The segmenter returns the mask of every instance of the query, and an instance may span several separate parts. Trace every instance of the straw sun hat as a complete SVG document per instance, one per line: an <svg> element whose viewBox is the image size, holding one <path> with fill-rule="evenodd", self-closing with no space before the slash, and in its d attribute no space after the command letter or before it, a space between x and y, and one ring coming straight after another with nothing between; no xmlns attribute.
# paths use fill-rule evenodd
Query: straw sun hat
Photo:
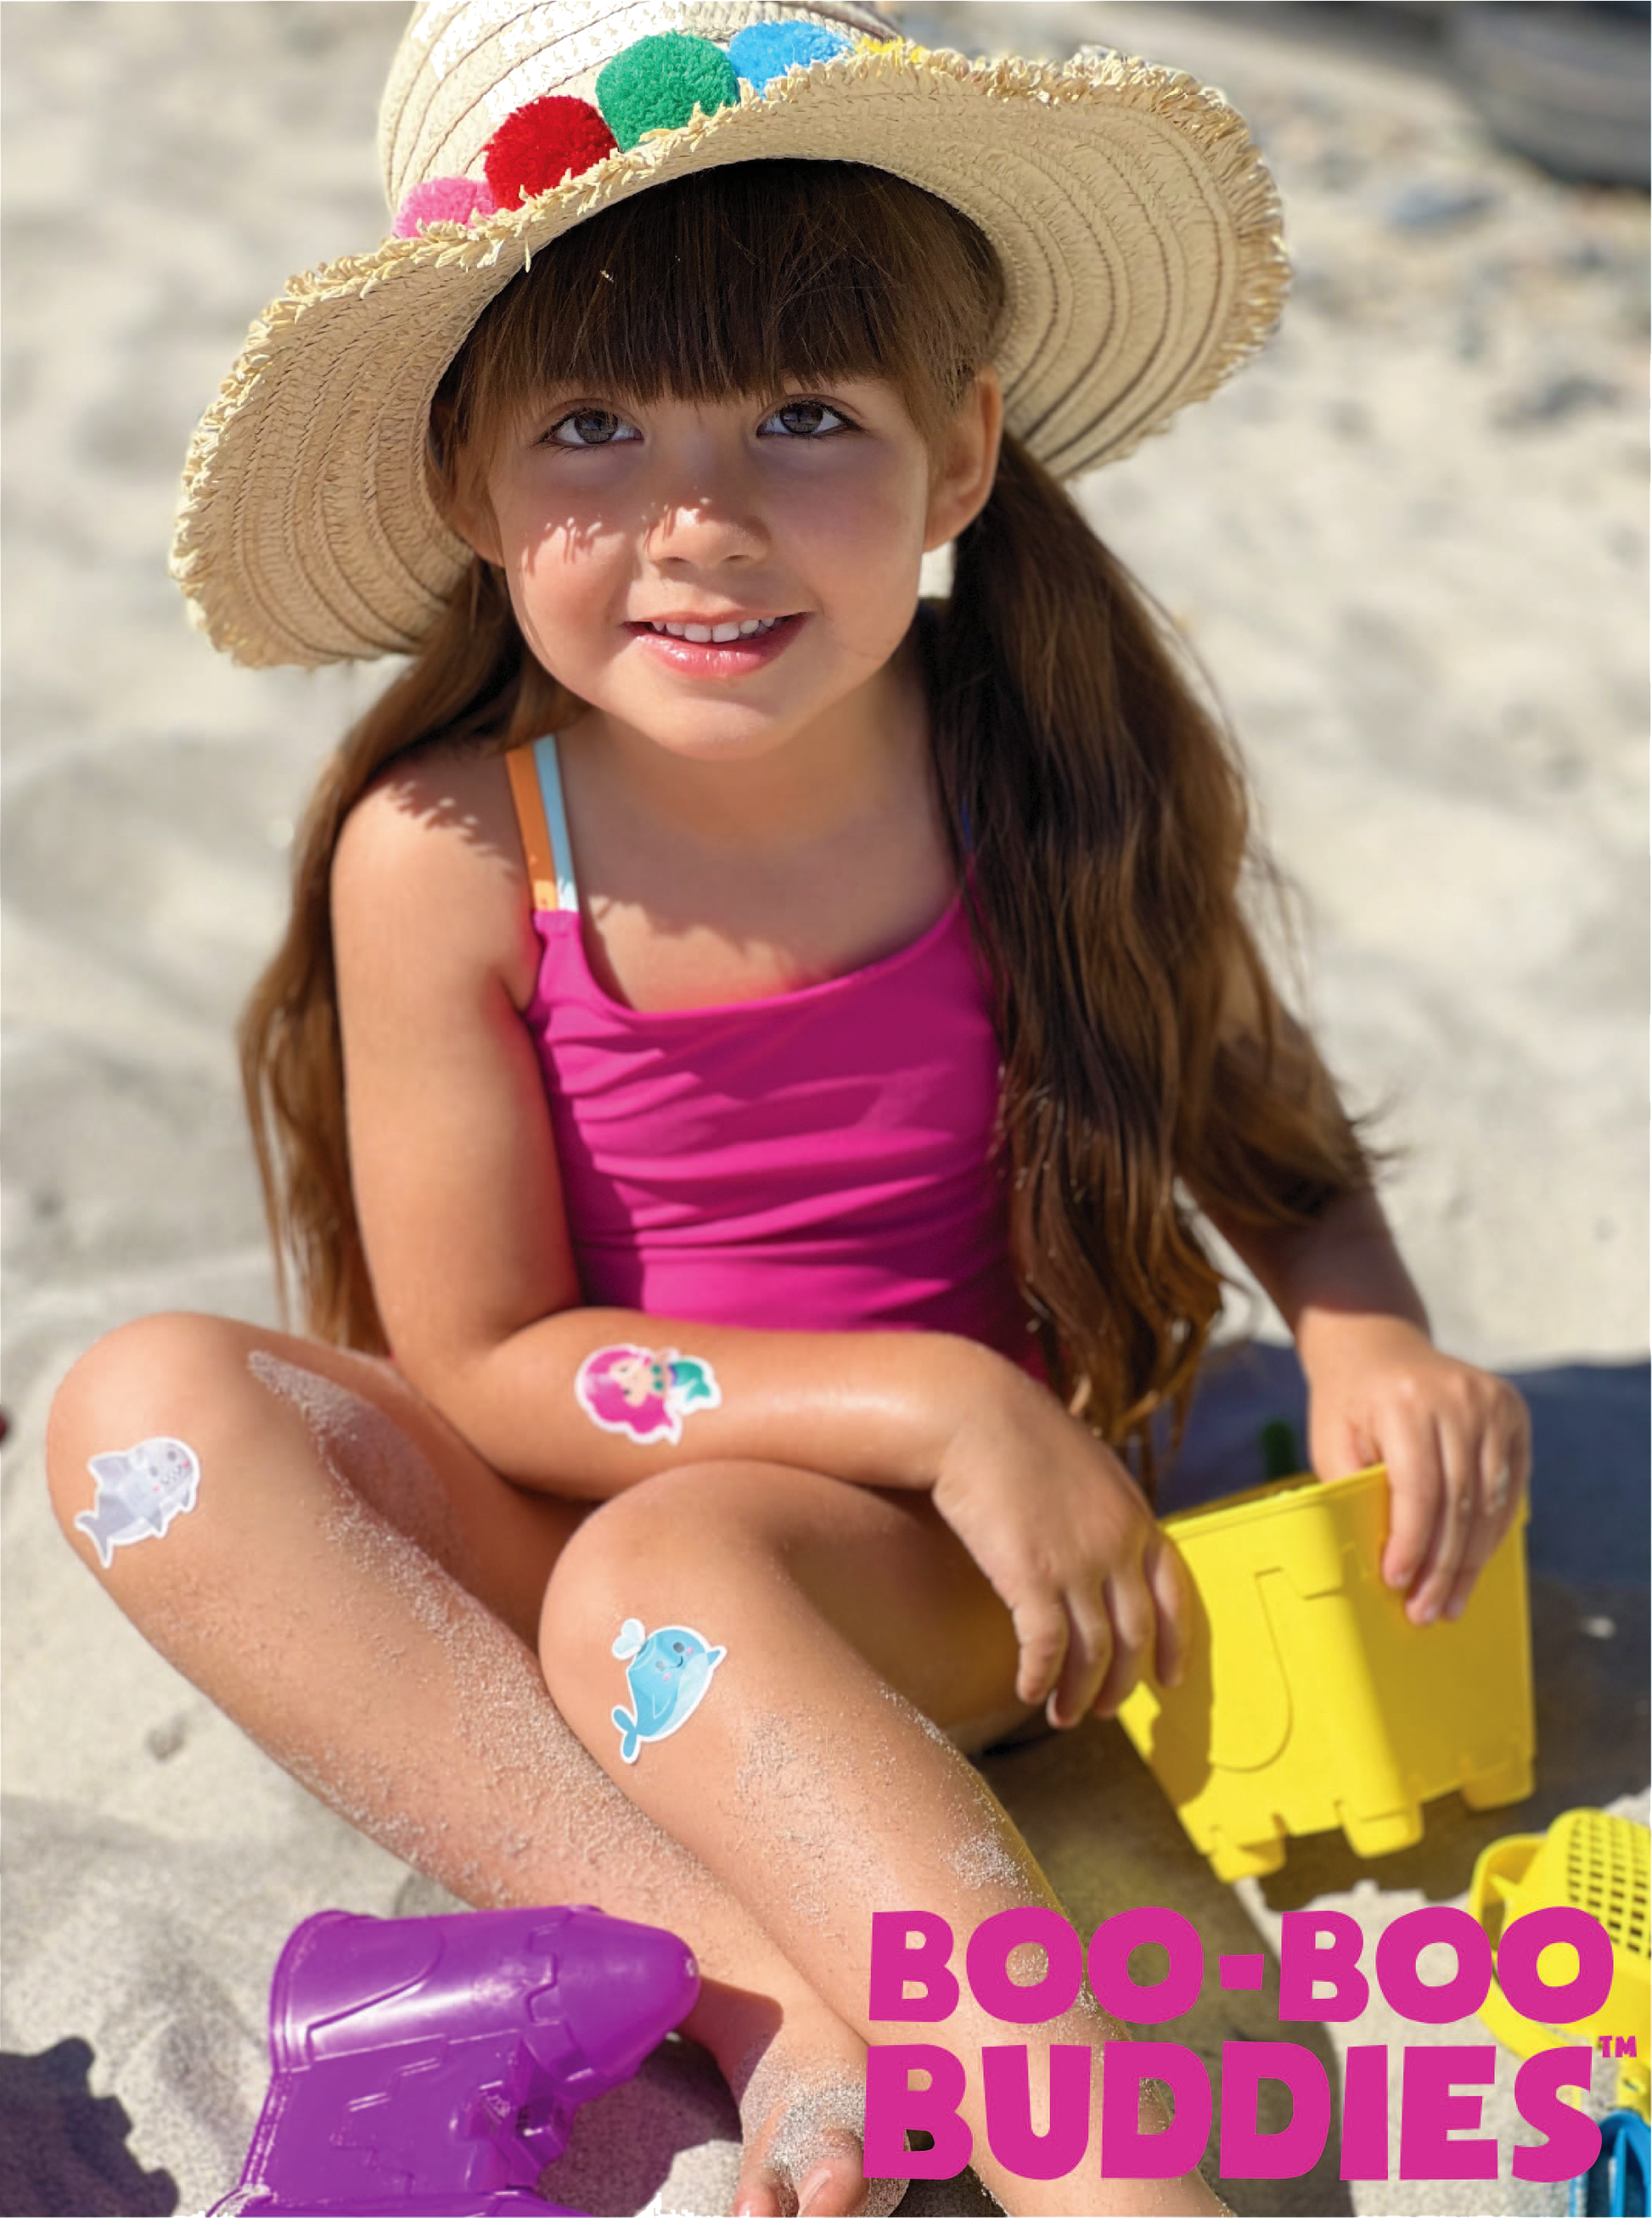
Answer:
<svg viewBox="0 0 1652 2218"><path fill-rule="evenodd" d="M975 61L905 43L868 7L771 0L430 0L415 11L394 62L381 115L380 148L394 236L294 281L261 318L195 439L187 462L171 567L211 640L245 663L312 665L413 648L470 559L435 507L425 467L428 409L441 376L482 310L531 257L581 220L623 197L716 164L781 157L871 164L910 180L970 217L996 247L1007 282L1008 309L997 354L1010 429L1063 478L1123 454L1220 382L1262 344L1276 321L1287 276L1273 185L1239 115L1184 74L1090 49L1059 68L1020 60Z"/></svg>

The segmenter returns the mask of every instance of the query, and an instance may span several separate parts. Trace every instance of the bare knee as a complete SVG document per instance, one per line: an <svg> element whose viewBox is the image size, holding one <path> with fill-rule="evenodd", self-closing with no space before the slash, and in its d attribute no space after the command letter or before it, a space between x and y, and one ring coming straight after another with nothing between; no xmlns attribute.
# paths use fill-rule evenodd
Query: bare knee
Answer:
<svg viewBox="0 0 1652 2218"><path fill-rule="evenodd" d="M553 1691L569 1671L585 1672L593 1657L606 1657L630 1619L646 1625L692 1624L711 1602L774 1557L753 1495L755 1466L705 1465L669 1471L613 1496L587 1518L562 1550L545 1590L540 1627L540 1658Z"/></svg>
<svg viewBox="0 0 1652 2218"><path fill-rule="evenodd" d="M78 1552L121 1586L128 1564L141 1559L146 1583L167 1562L228 1546L244 1555L270 1543L297 1488L320 1489L316 1500L357 1496L391 1517L390 1496L415 1495L424 1526L433 1528L448 1510L439 1486L419 1453L377 1408L334 1379L324 1360L309 1368L306 1345L242 1323L200 1314L169 1312L122 1326L96 1344L68 1373L52 1405L47 1438L47 1480L59 1522ZM131 1543L165 1538L177 1526L177 1538L166 1550L128 1552Z"/></svg>
<svg viewBox="0 0 1652 2218"><path fill-rule="evenodd" d="M186 1412L204 1410L222 1394L242 1343L238 1329L218 1318L188 1313L165 1313L123 1325L102 1338L74 1365L58 1390L49 1415L46 1446L48 1486L58 1521L67 1536L84 1550L87 1546L85 1518L102 1488L98 1469L114 1474L113 1458L129 1457L146 1443L177 1441L188 1447ZM158 1518L187 1490L187 1471L175 1455L170 1482L158 1451L153 1459L164 1498L152 1512Z"/></svg>
<svg viewBox="0 0 1652 2218"><path fill-rule="evenodd" d="M607 1500L587 1516L561 1552L545 1589L540 1623L540 1651L549 1671L556 1659L585 1651L605 1628L611 1640L627 1612L622 1602L662 1547L668 1546L677 1523L676 1490L669 1483L674 1473L643 1482Z"/></svg>

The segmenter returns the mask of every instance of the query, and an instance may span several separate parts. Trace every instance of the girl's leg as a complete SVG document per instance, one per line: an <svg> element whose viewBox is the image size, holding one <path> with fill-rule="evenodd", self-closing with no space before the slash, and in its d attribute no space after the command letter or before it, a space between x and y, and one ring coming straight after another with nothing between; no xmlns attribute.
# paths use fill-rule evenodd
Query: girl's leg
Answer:
<svg viewBox="0 0 1652 2218"><path fill-rule="evenodd" d="M974 2165L1008 2210L1051 2213L1220 2211L1202 2180L1102 2181L1099 2170L1100 2070L1091 2070L1091 2129L1084 2157L1066 2177L1034 2183L1009 2172L990 2151L981 2080L982 2047L1029 2041L1034 2087L1049 2087L1047 2051L1054 2041L1102 2051L1123 2029L1086 2000L1046 2027L1011 2027L978 2010L964 1980L957 2012L944 2027L873 2025L867 2011L872 1912L925 1911L946 1918L961 1949L976 1925L993 1912L1055 1900L1018 1834L952 1741L976 1745L1026 1713L1013 1701L1016 1646L1003 1606L924 1496L885 1494L781 1467L730 1463L682 1468L606 1503L570 1540L550 1583L540 1638L547 1679L564 1715L635 1801L723 1878L840 2014L872 2038L941 2041L965 2063ZM683 1627L725 1652L700 1700L667 1735L648 1738L649 1719L674 1719L672 1670L694 1667ZM627 1675L612 1646L625 1620L670 1633ZM625 1762L616 1708L645 1726Z"/></svg>
<svg viewBox="0 0 1652 2218"><path fill-rule="evenodd" d="M57 1396L47 1441L50 1482L65 1533L146 1637L306 1786L399 1856L476 1905L594 1901L614 1914L681 1931L696 1949L706 1983L687 2030L712 2049L740 2100L746 2144L738 2208L776 2213L807 2184L823 2211L863 2208L858 2116L864 2048L705 1870L618 1794L555 1711L531 1646L547 1580L584 1508L525 1493L502 1482L384 1365L250 1327L199 1317L163 1317L121 1329L84 1357ZM90 1459L161 1437L183 1440L201 1465L198 1501L158 1533L100 1552L74 1520L95 1506ZM900 2190L879 2183L873 2207L887 2210Z"/></svg>

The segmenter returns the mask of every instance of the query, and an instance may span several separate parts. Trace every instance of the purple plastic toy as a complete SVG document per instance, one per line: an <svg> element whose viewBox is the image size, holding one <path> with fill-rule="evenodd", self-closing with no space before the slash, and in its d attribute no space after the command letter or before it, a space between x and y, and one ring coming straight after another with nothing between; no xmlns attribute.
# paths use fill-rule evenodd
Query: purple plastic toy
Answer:
<svg viewBox="0 0 1652 2218"><path fill-rule="evenodd" d="M532 2190L543 2168L563 2153L574 2110L627 2079L692 2006L700 1985L693 1956L682 1941L661 1930L616 1920L591 1907L550 1907L386 1920L333 1911L311 1917L290 1936L275 1970L270 2010L272 2081L237 2190L212 2215L347 2214L355 2218L479 2218L555 2211Z"/></svg>

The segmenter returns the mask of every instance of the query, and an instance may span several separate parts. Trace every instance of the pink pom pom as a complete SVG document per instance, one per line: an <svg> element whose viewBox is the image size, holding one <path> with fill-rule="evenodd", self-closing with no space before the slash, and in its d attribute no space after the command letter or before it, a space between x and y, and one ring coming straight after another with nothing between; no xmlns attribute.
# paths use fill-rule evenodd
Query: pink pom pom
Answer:
<svg viewBox="0 0 1652 2218"><path fill-rule="evenodd" d="M484 170L499 206L507 209L551 189L571 175L576 176L617 150L615 138L599 112L587 102L569 96L547 95L531 102L506 118L488 143L483 156Z"/></svg>
<svg viewBox="0 0 1652 2218"><path fill-rule="evenodd" d="M475 217L495 214L499 203L487 183L463 177L438 177L413 187L403 199L394 223L394 235L401 238L415 237L426 224L440 221L468 223Z"/></svg>

